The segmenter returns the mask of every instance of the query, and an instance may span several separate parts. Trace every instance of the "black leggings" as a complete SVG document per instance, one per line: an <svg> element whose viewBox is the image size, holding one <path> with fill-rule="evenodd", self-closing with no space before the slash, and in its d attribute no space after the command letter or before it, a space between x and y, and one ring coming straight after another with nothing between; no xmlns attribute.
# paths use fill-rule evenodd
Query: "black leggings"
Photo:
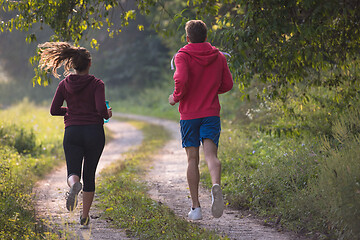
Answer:
<svg viewBox="0 0 360 240"><path fill-rule="evenodd" d="M105 144L105 136L104 132L103 125L77 125L75 126L69 126L65 128L63 144L65 155L67 167L67 173L68 177L75 175L79 176L81 179L81 172L83 159L84 159L83 174L83 192L95 192L95 175L97 166Z"/></svg>

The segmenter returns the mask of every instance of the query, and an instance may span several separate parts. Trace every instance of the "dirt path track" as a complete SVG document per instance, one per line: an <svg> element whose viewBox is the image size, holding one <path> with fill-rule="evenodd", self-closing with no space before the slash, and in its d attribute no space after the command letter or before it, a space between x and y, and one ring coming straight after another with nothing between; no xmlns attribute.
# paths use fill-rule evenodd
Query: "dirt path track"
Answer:
<svg viewBox="0 0 360 240"><path fill-rule="evenodd" d="M179 129L179 124L175 122L171 121L135 115L115 113L114 116L124 117L147 122L164 126L171 134L171 138L164 148L155 156L153 168L148 171L147 181L150 187L149 193L152 198L167 205L179 216L186 218L188 212L191 205L186 179L186 171L187 163L185 151L181 147ZM83 229L79 228L79 216L81 209L81 204L73 213L69 213L65 207L65 194L68 189L66 182L66 167L64 166L53 172L45 179L37 184L35 191L37 199L36 209L38 216L51 222L51 226L66 232L72 232L73 239L91 239L95 240L116 239L129 239L123 230L115 229L109 227L108 223L99 217L102 213L94 207L91 210L91 224L89 229ZM211 201L209 190L201 189L200 194L200 199L203 210L203 220L194 223L206 229L213 229L221 235L226 235L232 239L252 240L256 239L277 240L287 240L300 239L293 234L277 232L275 229L263 226L259 221L249 216L244 217L242 212L229 209L225 209L224 215L219 219L212 218L210 211ZM114 140L106 145L98 169L97 174L110 163L121 158L121 154L140 144L142 140L142 134L129 124L111 120L106 126L115 134Z"/></svg>
<svg viewBox="0 0 360 240"><path fill-rule="evenodd" d="M100 240L111 239L115 240L124 239L128 239L124 230L115 229L110 227L108 223L100 218L101 212L93 206L90 212L91 216L90 229L81 229L79 226L79 218L81 210L81 203L80 201L77 208L74 212L69 213L65 206L65 194L69 189L66 183L66 166L62 166L51 173L44 180L39 182L34 190L37 199L36 206L37 215L42 218L48 219L51 227L71 235L71 239L87 239ZM106 144L97 169L97 175L111 162L121 159L121 154L140 144L142 140L142 133L130 124L112 120L106 125L114 134L114 138L111 142ZM79 196L81 202L82 196Z"/></svg>
<svg viewBox="0 0 360 240"><path fill-rule="evenodd" d="M149 193L154 200L159 201L167 205L179 216L186 218L191 206L188 187L186 177L187 160L185 151L181 147L181 143L179 125L177 122L142 116L126 114L115 114L117 115L161 125L165 127L170 132L172 137L163 149L155 158L153 167L149 172L147 179L151 189ZM251 240L257 239L258 240L291 240L300 238L293 234L289 233L279 232L272 228L264 226L259 221L250 216L243 216L243 212L229 209L225 209L224 214L221 218L217 219L213 218L210 211L211 207L211 198L209 190L201 188L199 193L203 214L203 220L194 222L200 226L207 229L213 229L221 235L226 235L232 239Z"/></svg>

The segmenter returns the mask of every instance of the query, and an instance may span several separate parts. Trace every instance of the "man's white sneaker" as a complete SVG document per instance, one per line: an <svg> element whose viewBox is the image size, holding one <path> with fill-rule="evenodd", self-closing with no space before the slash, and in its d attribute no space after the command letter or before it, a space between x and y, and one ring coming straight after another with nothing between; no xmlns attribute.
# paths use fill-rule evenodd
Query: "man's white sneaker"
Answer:
<svg viewBox="0 0 360 240"><path fill-rule="evenodd" d="M211 191L212 199L212 207L211 212L212 210L212 214L215 218L219 218L222 216L224 208L224 202L222 192L220 185L216 184L214 184Z"/></svg>
<svg viewBox="0 0 360 240"><path fill-rule="evenodd" d="M188 218L191 220L201 220L202 218L202 216L201 207L197 207L199 208L191 208L190 212L188 214Z"/></svg>

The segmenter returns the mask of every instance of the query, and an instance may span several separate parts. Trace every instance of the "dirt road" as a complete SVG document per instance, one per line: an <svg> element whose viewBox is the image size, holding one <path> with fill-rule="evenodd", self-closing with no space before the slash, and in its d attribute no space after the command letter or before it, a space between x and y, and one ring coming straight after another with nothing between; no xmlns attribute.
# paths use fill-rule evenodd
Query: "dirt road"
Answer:
<svg viewBox="0 0 360 240"><path fill-rule="evenodd" d="M186 171L187 163L185 151L181 148L178 123L171 121L135 115L114 113L114 116L126 117L155 124L159 124L163 126L171 133L171 137L165 147L159 151L159 155L155 156L153 168L148 172L147 181L150 188L149 193L152 198L169 206L178 216L186 218L188 212L191 205L186 179ZM98 217L102 214L95 208L91 208L92 215L90 229L83 229L79 228L79 216L81 209L81 203L79 208L72 213L69 214L65 207L65 194L68 189L66 182L66 168L63 167L53 172L44 180L39 182L35 190L37 198L37 204L36 209L39 216L50 221L53 227L55 222L56 228L68 232L72 232L74 239L128 239L123 230L114 229L109 227L107 222ZM230 209L225 209L224 215L218 219L212 217L210 211L211 202L210 191L201 188L200 195L200 199L203 211L203 220L194 222L201 227L214 230L221 235L226 235L232 239L244 239L242 240L265 239L288 240L299 239L295 234L280 232L272 228L263 226L260 222L251 216L243 216L242 212ZM107 125L115 135L114 140L105 146L104 152L99 164L98 173L112 161L121 159L121 154L136 146L141 143L142 138L142 134L129 124L111 120Z"/></svg>
<svg viewBox="0 0 360 240"><path fill-rule="evenodd" d="M81 202L82 196L78 196L80 201L77 209L73 212L69 213L65 206L65 194L69 189L66 183L66 166L62 166L51 173L42 181L38 182L34 191L36 195L36 211L38 216L48 221L49 227L69 235L71 239L87 239L100 240L111 239L115 240L124 239L128 239L124 230L111 228L108 223L100 218L101 212L92 206L90 225L89 229L83 229L79 227L79 218L81 210ZM106 125L114 134L114 138L111 142L106 144L97 169L97 178L99 177L102 169L112 162L121 159L121 154L140 144L142 140L142 133L130 124L112 120ZM97 196L95 196L95 203L92 205L95 206Z"/></svg>
<svg viewBox="0 0 360 240"><path fill-rule="evenodd" d="M148 174L148 182L151 187L149 193L154 200L159 201L167 205L179 216L186 218L191 206L186 178L187 159L185 151L181 147L181 143L179 125L177 122L142 116L126 114L119 114L117 115L161 125L165 127L170 132L172 137L166 145L155 158L153 167ZM264 226L260 220L248 215L244 216L244 212L230 209L225 209L223 216L218 219L213 218L210 211L211 207L211 198L210 191L203 188L199 192L203 215L203 220L199 221L194 221L195 224L207 229L212 229L221 235L226 235L232 239L251 240L269 240L273 239L280 240L292 240L300 238L294 234L286 232L278 232L276 229Z"/></svg>

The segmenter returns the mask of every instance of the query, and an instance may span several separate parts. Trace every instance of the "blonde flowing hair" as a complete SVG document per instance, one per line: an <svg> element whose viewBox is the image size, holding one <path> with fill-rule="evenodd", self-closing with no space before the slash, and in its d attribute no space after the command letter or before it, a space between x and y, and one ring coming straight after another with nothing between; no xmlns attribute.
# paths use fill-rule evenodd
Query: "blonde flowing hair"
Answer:
<svg viewBox="0 0 360 240"><path fill-rule="evenodd" d="M90 53L86 48L80 47L75 47L66 42L46 42L38 45L40 52L40 56L39 67L42 69L47 70L51 69L52 73L54 77L59 78L59 74L57 74L57 69L64 65L64 76L70 75L70 69L75 69L76 71L81 72L87 69L91 61L91 57Z"/></svg>

